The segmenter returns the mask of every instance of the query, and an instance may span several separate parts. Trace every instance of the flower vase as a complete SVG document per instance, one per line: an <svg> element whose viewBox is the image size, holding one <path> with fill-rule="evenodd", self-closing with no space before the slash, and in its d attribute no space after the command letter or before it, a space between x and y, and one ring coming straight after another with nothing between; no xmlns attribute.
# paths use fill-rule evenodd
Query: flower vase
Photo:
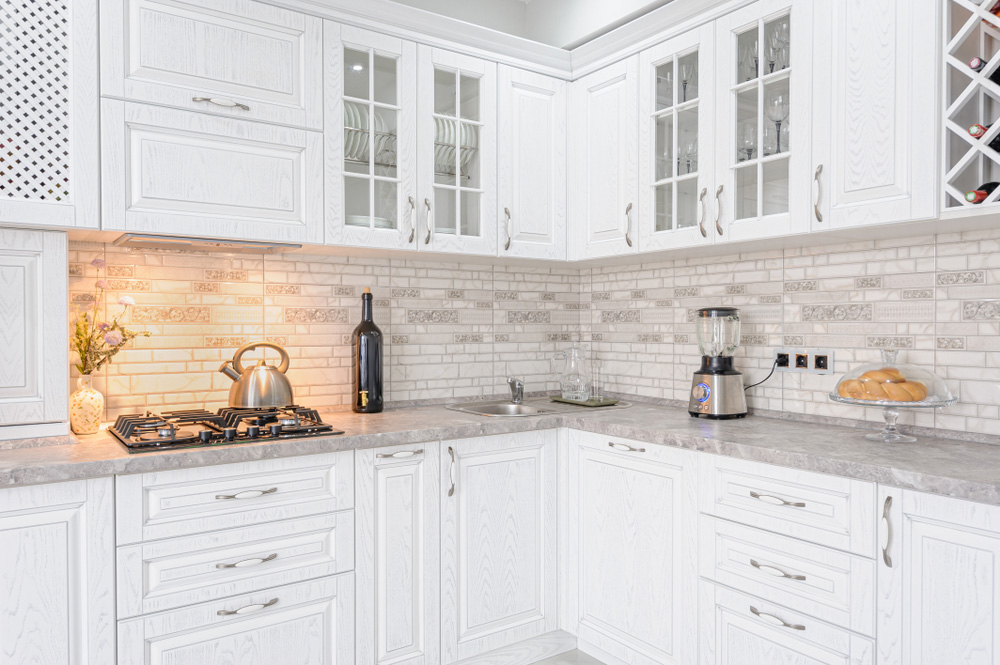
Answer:
<svg viewBox="0 0 1000 665"><path fill-rule="evenodd" d="M70 395L70 427L74 433L82 435L96 433L99 429L103 417L105 400L103 394L92 386L92 378L89 374L77 378L77 390Z"/></svg>

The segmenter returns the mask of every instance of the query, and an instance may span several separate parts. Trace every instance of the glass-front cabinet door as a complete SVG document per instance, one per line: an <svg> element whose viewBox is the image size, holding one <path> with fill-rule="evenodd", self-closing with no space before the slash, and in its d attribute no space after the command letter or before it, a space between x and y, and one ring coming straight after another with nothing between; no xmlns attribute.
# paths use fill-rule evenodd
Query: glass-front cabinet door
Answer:
<svg viewBox="0 0 1000 665"><path fill-rule="evenodd" d="M712 193L719 241L734 241L787 235L809 230L811 118L811 58L812 0L761 0L716 21L717 89L717 166L716 191ZM817 85L828 85L827 81L816 81Z"/></svg>
<svg viewBox="0 0 1000 665"><path fill-rule="evenodd" d="M710 196L714 174L713 170L714 72L713 55L714 27L708 24L644 51L640 56L640 154L639 175L643 200L640 206L640 251L652 251L714 242L716 233L710 213Z"/></svg>
<svg viewBox="0 0 1000 665"><path fill-rule="evenodd" d="M325 28L326 73L327 81L325 106L327 242L332 244L384 248L416 248L416 225L416 45L411 42L327 21Z"/></svg>
<svg viewBox="0 0 1000 665"><path fill-rule="evenodd" d="M496 255L497 224L495 219L497 183L496 128L496 64L470 57L421 45L419 49L418 102L419 187L417 241L421 250Z"/></svg>

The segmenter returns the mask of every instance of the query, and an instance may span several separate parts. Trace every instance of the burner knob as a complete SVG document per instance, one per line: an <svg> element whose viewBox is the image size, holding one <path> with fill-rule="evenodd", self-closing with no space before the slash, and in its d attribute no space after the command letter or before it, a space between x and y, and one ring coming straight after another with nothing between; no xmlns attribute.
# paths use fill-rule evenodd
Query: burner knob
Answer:
<svg viewBox="0 0 1000 665"><path fill-rule="evenodd" d="M199 437L202 443L210 443L212 438L212 434L213 434L211 430L201 430L199 433Z"/></svg>
<svg viewBox="0 0 1000 665"><path fill-rule="evenodd" d="M282 431L282 425L279 423L275 423L270 425L269 430L271 436L276 437L280 435Z"/></svg>
<svg viewBox="0 0 1000 665"><path fill-rule="evenodd" d="M252 438L257 438L260 432L260 428L255 425L251 425L246 428L247 437Z"/></svg>
<svg viewBox="0 0 1000 665"><path fill-rule="evenodd" d="M237 429L233 427L227 427L223 429L223 436L226 441L235 441L237 433Z"/></svg>

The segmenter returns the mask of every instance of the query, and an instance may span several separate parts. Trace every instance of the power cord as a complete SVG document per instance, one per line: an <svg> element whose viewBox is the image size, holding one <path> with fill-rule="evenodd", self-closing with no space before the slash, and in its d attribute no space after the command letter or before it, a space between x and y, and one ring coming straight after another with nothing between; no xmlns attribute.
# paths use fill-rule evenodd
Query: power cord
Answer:
<svg viewBox="0 0 1000 665"><path fill-rule="evenodd" d="M772 377L776 369L777 363L777 358L774 362L772 365L771 372L762 380L756 383L744 387L745 391L762 384Z"/></svg>

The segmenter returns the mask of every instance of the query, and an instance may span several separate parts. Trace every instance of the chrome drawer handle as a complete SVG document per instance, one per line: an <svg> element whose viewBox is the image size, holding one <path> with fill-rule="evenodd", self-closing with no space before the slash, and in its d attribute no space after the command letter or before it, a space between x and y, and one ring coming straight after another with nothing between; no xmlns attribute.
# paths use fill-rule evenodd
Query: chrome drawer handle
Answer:
<svg viewBox="0 0 1000 665"><path fill-rule="evenodd" d="M806 577L803 575L795 575L789 574L773 566L759 564L756 560L751 559L750 562L751 566L773 576L799 581L805 581Z"/></svg>
<svg viewBox="0 0 1000 665"><path fill-rule="evenodd" d="M216 564L216 569L225 569L250 567L274 560L278 557L278 553L274 553L264 558L252 558L233 563L220 563Z"/></svg>
<svg viewBox="0 0 1000 665"><path fill-rule="evenodd" d="M633 206L631 202L629 202L626 207L625 214L627 222L627 226L625 234L625 239L628 247L632 247L633 244L630 235L632 227L632 223L630 213Z"/></svg>
<svg viewBox="0 0 1000 665"><path fill-rule="evenodd" d="M432 213L431 204L429 198L425 198L424 202L426 207L426 214L425 221L427 232L425 240L425 244L429 244L431 238L432 226L431 211Z"/></svg>
<svg viewBox="0 0 1000 665"><path fill-rule="evenodd" d="M790 624L774 615L762 612L761 612L751 605L750 612L759 618L771 624L795 630L805 631L805 625L796 624Z"/></svg>
<svg viewBox="0 0 1000 665"><path fill-rule="evenodd" d="M703 188L699 197L699 201L701 205L701 216L698 225L701 234L703 238L707 238L707 233L704 225L706 214L706 209L705 198L707 194L707 188Z"/></svg>
<svg viewBox="0 0 1000 665"><path fill-rule="evenodd" d="M248 105L224 98L194 97L192 97L192 101L197 102L207 102L219 106L233 108L233 107L238 108L244 111L248 111L251 109Z"/></svg>
<svg viewBox="0 0 1000 665"><path fill-rule="evenodd" d="M628 452L638 452L643 453L647 450L644 448L636 448L623 443L619 443L609 442L608 446L616 450Z"/></svg>
<svg viewBox="0 0 1000 665"><path fill-rule="evenodd" d="M455 454L453 448L449 446L448 450L451 460L449 469L449 473L451 486L448 492L448 496L450 497L454 495L456 486L455 483Z"/></svg>
<svg viewBox="0 0 1000 665"><path fill-rule="evenodd" d="M892 496L887 496L884 503L884 507L879 529L879 539L882 556L884 562L887 567L892 568L892 560L888 552L888 550L891 545L892 536L889 512L892 504Z"/></svg>
<svg viewBox="0 0 1000 665"><path fill-rule="evenodd" d="M214 499L219 500L250 499L259 497L264 495L276 493L278 490L277 486L264 490L246 490L230 495L216 495Z"/></svg>
<svg viewBox="0 0 1000 665"><path fill-rule="evenodd" d="M274 598L267 602L262 604L254 604L242 607L236 610L217 610L217 616L229 616L246 614L256 612L274 605L278 603L279 598Z"/></svg>
<svg viewBox="0 0 1000 665"><path fill-rule="evenodd" d="M802 502L792 502L777 496L762 494L760 494L754 491L750 491L750 497L772 505L779 505L802 508L806 506L806 504Z"/></svg>
<svg viewBox="0 0 1000 665"><path fill-rule="evenodd" d="M723 236L723 230L720 223L722 212L722 203L721 196L724 190L724 186L720 185L717 190L716 194L717 206L717 212L715 221L715 225L718 235Z"/></svg>
<svg viewBox="0 0 1000 665"><path fill-rule="evenodd" d="M416 455L420 455L424 453L423 448L415 451L401 451L389 454L385 453L380 453L376 454L376 457L382 459L397 459L408 458Z"/></svg>
<svg viewBox="0 0 1000 665"><path fill-rule="evenodd" d="M814 180L817 186L817 194L814 206L814 213L817 221L821 223L823 222L823 217L819 209L822 195L822 186L820 178L823 170L823 166L821 163L816 169L814 177Z"/></svg>
<svg viewBox="0 0 1000 665"><path fill-rule="evenodd" d="M413 197L409 195L408 202L410 206L410 213L409 220L410 232L409 237L407 243L409 244L413 243L414 239L415 231L415 203Z"/></svg>
<svg viewBox="0 0 1000 665"><path fill-rule="evenodd" d="M504 210L506 220L505 221L505 230L507 238L504 247L504 251L509 251L512 239L511 228L511 214L509 208L505 207Z"/></svg>

